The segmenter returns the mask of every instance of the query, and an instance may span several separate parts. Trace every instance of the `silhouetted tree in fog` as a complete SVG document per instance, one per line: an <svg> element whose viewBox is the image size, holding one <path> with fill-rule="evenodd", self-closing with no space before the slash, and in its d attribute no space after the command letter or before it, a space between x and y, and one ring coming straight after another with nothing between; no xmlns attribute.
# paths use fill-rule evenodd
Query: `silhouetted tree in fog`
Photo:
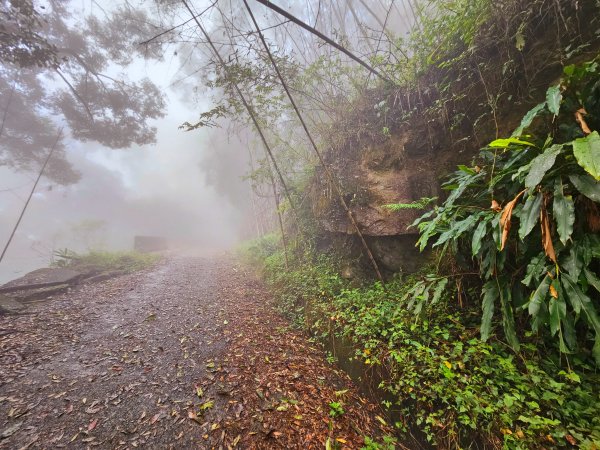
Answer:
<svg viewBox="0 0 600 450"><path fill-rule="evenodd" d="M165 103L162 92L147 78L131 81L124 72L136 56L137 42L154 31L145 11L124 7L105 12L102 18L91 16L86 18L76 17L71 1L53 0L44 5L28 0L2 0L0 4L0 165L6 165L18 170L37 170L58 135L58 128L64 126L70 133L66 136L76 140L96 142L111 148L125 148L135 144L141 145L155 142L156 130L148 121L164 116ZM47 176L59 183L66 184L77 181L78 175L64 158L64 142L60 142L48 167Z"/></svg>

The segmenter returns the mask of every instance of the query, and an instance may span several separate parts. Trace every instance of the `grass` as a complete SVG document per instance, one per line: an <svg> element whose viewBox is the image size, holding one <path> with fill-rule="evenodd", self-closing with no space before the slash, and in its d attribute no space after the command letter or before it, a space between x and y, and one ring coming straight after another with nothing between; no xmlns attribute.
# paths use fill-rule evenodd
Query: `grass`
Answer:
<svg viewBox="0 0 600 450"><path fill-rule="evenodd" d="M132 273L144 269L153 265L160 259L160 255L152 253L143 253L132 251L116 251L118 252L92 250L82 255L66 249L55 252L55 260L52 265L55 267L64 267L83 272L115 272Z"/></svg>

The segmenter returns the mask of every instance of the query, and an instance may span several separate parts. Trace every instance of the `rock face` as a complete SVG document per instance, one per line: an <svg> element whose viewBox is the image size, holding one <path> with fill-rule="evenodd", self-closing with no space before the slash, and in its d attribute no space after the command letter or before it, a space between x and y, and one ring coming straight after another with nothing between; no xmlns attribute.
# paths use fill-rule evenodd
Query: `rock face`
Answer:
<svg viewBox="0 0 600 450"><path fill-rule="evenodd" d="M29 273L22 277L11 281L1 286L0 287L0 293L5 293L46 288L56 286L76 283L81 278L83 274L77 271L65 268L42 268Z"/></svg>

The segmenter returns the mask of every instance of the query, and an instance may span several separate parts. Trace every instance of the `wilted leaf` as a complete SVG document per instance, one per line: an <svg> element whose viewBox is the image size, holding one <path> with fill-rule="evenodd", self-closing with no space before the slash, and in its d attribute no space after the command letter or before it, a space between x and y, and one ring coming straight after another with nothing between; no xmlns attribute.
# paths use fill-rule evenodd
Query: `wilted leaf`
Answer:
<svg viewBox="0 0 600 450"><path fill-rule="evenodd" d="M596 130L586 137L577 139L573 143L573 152L580 166L582 167L597 180L600 180L600 136Z"/></svg>
<svg viewBox="0 0 600 450"><path fill-rule="evenodd" d="M580 124L580 126L584 134L588 135L592 132L591 131L584 118L584 115L588 114L587 113L587 111L583 108L581 108L575 112L576 121Z"/></svg>
<svg viewBox="0 0 600 450"><path fill-rule="evenodd" d="M202 425L202 421L200 420L195 412L190 410L189 412L188 410L188 418L189 418L199 424Z"/></svg>
<svg viewBox="0 0 600 450"><path fill-rule="evenodd" d="M502 230L502 233L500 250L504 249L506 241L507 240L511 225L511 220L512 214L514 207L519 199L526 191L522 190L511 202L507 203L502 212L500 219L500 226Z"/></svg>
<svg viewBox="0 0 600 450"><path fill-rule="evenodd" d="M92 431L97 426L98 420L99 419L93 419L89 424L87 428L88 431Z"/></svg>
<svg viewBox="0 0 600 450"><path fill-rule="evenodd" d="M542 234L542 245L544 249L546 255L555 263L557 262L554 248L551 236L551 232L550 227L548 215L544 206L540 212L540 218Z"/></svg>

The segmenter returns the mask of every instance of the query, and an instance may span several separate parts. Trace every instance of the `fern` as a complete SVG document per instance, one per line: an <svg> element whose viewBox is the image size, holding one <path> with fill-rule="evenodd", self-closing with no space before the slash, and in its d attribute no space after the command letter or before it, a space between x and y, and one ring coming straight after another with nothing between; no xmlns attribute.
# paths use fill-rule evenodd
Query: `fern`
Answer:
<svg viewBox="0 0 600 450"><path fill-rule="evenodd" d="M429 197L424 197L418 200L408 203L399 203L389 204L383 205L383 207L390 210L395 212L403 210L418 210L425 209L429 205L437 200L437 197L427 198Z"/></svg>

